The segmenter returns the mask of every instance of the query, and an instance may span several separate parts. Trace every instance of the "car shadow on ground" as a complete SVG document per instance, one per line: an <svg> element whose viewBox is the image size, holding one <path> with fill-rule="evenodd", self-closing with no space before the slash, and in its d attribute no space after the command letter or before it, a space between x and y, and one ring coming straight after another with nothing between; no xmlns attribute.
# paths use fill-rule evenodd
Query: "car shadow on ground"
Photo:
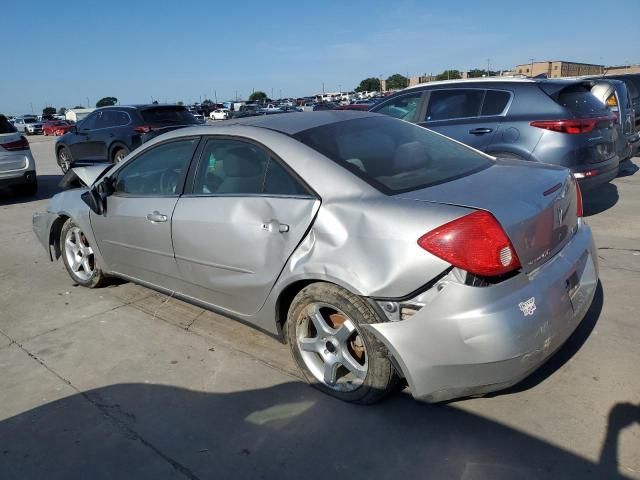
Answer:
<svg viewBox="0 0 640 480"><path fill-rule="evenodd" d="M572 358L581 348L590 336L598 321L604 304L604 294L601 282L598 282L593 301L585 316L574 332L560 348L539 368L521 382L507 389L490 394L489 396L501 396L524 391L532 388L541 383L551 376Z"/></svg>
<svg viewBox="0 0 640 480"><path fill-rule="evenodd" d="M516 429L450 405L418 404L405 394L395 396L380 404L368 407L354 406L328 397L299 382L290 382L267 388L224 393L207 393L154 384L118 384L76 394L30 410L0 422L0 467L3 479L45 478L50 479L90 478L94 479L184 478L189 479L220 478L246 479L411 478L504 479L571 478L625 478L619 474L617 457L620 430L640 421L640 406L620 404L612 408L599 462L593 462Z"/></svg>
<svg viewBox="0 0 640 480"><path fill-rule="evenodd" d="M618 178L631 176L635 174L640 168L634 163L630 160L620 163Z"/></svg>
<svg viewBox="0 0 640 480"><path fill-rule="evenodd" d="M619 198L618 189L616 185L612 183L607 183L590 190L583 192L583 198L584 216L587 217L601 213L613 207L618 202Z"/></svg>
<svg viewBox="0 0 640 480"><path fill-rule="evenodd" d="M8 188L6 189L0 189L0 206L27 203L39 200L51 198L54 195L62 190L58 184L62 179L63 175L37 175L38 185L38 191L36 195L21 195Z"/></svg>

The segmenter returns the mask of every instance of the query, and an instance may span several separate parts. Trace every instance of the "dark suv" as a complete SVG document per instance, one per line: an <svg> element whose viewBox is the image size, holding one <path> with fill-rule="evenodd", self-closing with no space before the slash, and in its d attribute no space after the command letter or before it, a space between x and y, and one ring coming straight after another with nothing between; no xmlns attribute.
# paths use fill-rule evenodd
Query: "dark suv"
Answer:
<svg viewBox="0 0 640 480"><path fill-rule="evenodd" d="M71 129L56 142L55 149L57 161L63 172L74 166L105 162L119 162L140 145L161 134L181 127L200 124L197 120L185 107L176 105L153 105L117 106L105 107L97 109Z"/></svg>
<svg viewBox="0 0 640 480"><path fill-rule="evenodd" d="M411 121L497 157L536 161L560 165L571 169L583 188L587 188L610 181L617 176L620 159L616 151L618 132L614 123L616 118L590 91L589 82L574 80L541 80L510 78L485 79L432 82L400 91L374 106L370 110Z"/></svg>

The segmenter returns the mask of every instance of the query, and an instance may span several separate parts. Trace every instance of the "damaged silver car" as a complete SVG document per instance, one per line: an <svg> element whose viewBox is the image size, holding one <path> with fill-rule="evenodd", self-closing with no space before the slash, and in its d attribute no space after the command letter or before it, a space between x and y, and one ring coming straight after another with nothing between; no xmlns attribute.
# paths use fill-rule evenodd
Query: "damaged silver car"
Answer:
<svg viewBox="0 0 640 480"><path fill-rule="evenodd" d="M221 125L191 127L170 132L142 146L117 165L85 167L70 171L87 186L59 193L50 200L46 213L34 214L33 228L52 259L61 257L73 281L88 287L102 286L110 276L121 277L250 324L286 341L304 377L319 389L338 398L357 403L373 403L381 398L404 380L415 398L432 402L498 390L517 383L544 362L572 334L592 303L598 279L597 257L590 228L583 222L580 190L568 169L517 160L495 159L424 128L374 113L326 111L231 120Z"/></svg>

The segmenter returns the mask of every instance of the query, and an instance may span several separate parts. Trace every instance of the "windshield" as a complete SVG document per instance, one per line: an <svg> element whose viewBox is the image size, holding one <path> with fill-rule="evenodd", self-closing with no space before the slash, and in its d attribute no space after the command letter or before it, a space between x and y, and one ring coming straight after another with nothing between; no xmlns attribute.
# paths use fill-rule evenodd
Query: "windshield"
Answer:
<svg viewBox="0 0 640 480"><path fill-rule="evenodd" d="M33 118L24 118L24 123L28 124L33 123L37 123L37 119Z"/></svg>
<svg viewBox="0 0 640 480"><path fill-rule="evenodd" d="M185 108L181 107L160 107L158 108L151 108L142 110L141 114L145 122L152 124L196 124L198 123L194 115Z"/></svg>
<svg viewBox="0 0 640 480"><path fill-rule="evenodd" d="M303 131L293 136L298 140L321 153L362 179L383 193L390 195L419 189L453 180L476 172L492 165L492 161L482 154L422 127L387 117L371 117L343 121Z"/></svg>

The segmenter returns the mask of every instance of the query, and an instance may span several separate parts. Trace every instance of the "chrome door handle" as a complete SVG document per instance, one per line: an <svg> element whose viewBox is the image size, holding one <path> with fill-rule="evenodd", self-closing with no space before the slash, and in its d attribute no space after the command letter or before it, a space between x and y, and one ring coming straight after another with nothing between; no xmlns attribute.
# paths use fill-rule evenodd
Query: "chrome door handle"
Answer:
<svg viewBox="0 0 640 480"><path fill-rule="evenodd" d="M469 131L470 134L479 135L483 135L489 133L490 133L494 130L490 128L476 128Z"/></svg>
<svg viewBox="0 0 640 480"><path fill-rule="evenodd" d="M147 220L148 220L155 223L156 222L166 222L168 218L166 215L162 214L157 211L152 212L146 215Z"/></svg>
<svg viewBox="0 0 640 480"><path fill-rule="evenodd" d="M279 227L279 233L284 233L289 232L290 228L290 226L286 224L280 224Z"/></svg>
<svg viewBox="0 0 640 480"><path fill-rule="evenodd" d="M280 233L284 233L289 232L290 226L286 224L281 223L276 220L272 220L261 224L261 229L269 232L273 232L277 230Z"/></svg>

